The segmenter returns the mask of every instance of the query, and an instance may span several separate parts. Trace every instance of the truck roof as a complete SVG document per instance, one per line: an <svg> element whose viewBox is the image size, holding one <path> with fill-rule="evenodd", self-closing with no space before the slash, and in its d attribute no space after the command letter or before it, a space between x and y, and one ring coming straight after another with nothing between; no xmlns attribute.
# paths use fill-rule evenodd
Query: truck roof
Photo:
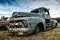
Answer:
<svg viewBox="0 0 60 40"><path fill-rule="evenodd" d="M32 9L34 10L30 11L31 12L42 9L48 11L48 9L44 7L39 7L41 8Z"/></svg>

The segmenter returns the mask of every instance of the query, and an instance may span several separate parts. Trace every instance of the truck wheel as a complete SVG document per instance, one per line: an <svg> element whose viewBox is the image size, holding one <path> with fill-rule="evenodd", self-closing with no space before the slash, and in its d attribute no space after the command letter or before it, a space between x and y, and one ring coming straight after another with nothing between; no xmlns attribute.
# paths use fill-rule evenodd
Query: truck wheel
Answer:
<svg viewBox="0 0 60 40"><path fill-rule="evenodd" d="M34 33L37 33L41 31L41 32L44 31L44 28L42 23L41 23L37 24L37 25L35 29Z"/></svg>
<svg viewBox="0 0 60 40"><path fill-rule="evenodd" d="M57 23L56 22L55 27L57 27Z"/></svg>
<svg viewBox="0 0 60 40"><path fill-rule="evenodd" d="M39 31L39 27L36 27L34 33L39 33L40 29Z"/></svg>

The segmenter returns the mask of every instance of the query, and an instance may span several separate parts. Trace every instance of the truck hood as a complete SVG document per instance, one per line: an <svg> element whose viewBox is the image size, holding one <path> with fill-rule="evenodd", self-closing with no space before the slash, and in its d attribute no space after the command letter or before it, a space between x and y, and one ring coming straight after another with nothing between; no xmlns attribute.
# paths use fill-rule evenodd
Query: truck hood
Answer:
<svg viewBox="0 0 60 40"><path fill-rule="evenodd" d="M40 18L38 17L21 17L17 18L12 18L8 21L17 20L26 20L36 18Z"/></svg>
<svg viewBox="0 0 60 40"><path fill-rule="evenodd" d="M17 18L11 18L10 21L15 20L27 20L28 17L21 17Z"/></svg>

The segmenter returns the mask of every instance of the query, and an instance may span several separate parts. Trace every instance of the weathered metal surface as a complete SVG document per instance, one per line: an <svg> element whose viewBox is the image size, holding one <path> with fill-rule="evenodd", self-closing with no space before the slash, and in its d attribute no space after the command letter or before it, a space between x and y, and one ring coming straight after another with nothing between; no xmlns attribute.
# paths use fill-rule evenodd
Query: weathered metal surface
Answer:
<svg viewBox="0 0 60 40"><path fill-rule="evenodd" d="M52 20L49 14L49 12L47 8L44 8L42 7L43 8L37 9L39 12L35 13L35 12L30 12L30 13L27 13L27 12L15 12L12 14L12 18L10 18L10 24L14 24L15 23L16 24L16 22L15 21L21 20L18 22L17 23L22 22L22 23L19 24L18 26L21 26L22 27L16 28L15 27L13 28L11 27L11 28L10 27L8 29L12 31L12 30L16 30L21 32L22 31L22 32L25 32L25 34L30 34L33 33L35 31L35 29L38 23L42 23L43 24L43 27L45 32L46 31L47 27L53 26L54 27L57 22L56 20ZM28 26L24 28L24 27L21 26L23 24L23 26L26 25ZM46 22L46 20L50 20L50 21L48 21L48 23ZM46 11L48 14L45 14ZM33 11L35 11L34 9ZM24 20L25 22L23 22ZM13 25L14 27L15 25ZM12 21L14 21L12 22ZM24 23L26 23L24 24ZM21 24L21 25L20 25ZM10 26L11 26L11 25Z"/></svg>

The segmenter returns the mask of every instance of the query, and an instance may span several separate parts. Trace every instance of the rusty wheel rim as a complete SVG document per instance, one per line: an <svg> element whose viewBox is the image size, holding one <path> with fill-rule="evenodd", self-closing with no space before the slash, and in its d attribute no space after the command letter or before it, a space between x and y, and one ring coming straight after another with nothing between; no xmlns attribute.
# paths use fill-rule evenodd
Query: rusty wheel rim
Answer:
<svg viewBox="0 0 60 40"><path fill-rule="evenodd" d="M38 33L40 31L38 26L37 28L36 26L36 28L35 32Z"/></svg>

